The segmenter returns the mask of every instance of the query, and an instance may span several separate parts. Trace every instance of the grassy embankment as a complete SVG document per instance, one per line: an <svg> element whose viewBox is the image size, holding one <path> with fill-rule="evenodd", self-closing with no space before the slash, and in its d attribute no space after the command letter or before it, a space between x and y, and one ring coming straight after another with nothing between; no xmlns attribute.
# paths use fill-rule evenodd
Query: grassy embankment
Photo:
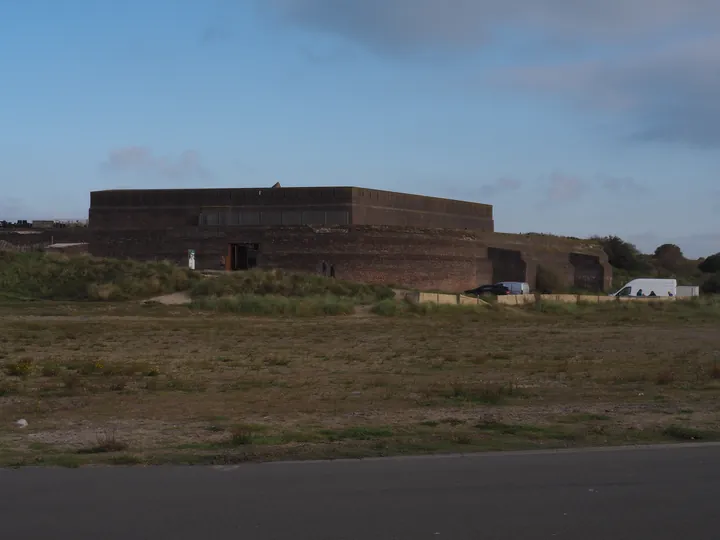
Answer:
<svg viewBox="0 0 720 540"><path fill-rule="evenodd" d="M116 301L147 298L152 296L187 290L200 279L200 274L176 266L166 262L144 263L127 260L99 259L87 256L72 256L34 252L24 253L0 251L0 299L24 301L34 300L75 301Z"/></svg>
<svg viewBox="0 0 720 540"><path fill-rule="evenodd" d="M255 271L204 278L200 273L177 267L167 262L145 263L79 256L71 257L53 254L0 252L0 299L10 300L95 301L107 302L149 298L165 294L185 291L193 298L192 307L202 310L262 315L324 315L353 313L356 306L368 305L393 297L394 293L389 287L348 282L312 275L300 275L279 271Z"/></svg>

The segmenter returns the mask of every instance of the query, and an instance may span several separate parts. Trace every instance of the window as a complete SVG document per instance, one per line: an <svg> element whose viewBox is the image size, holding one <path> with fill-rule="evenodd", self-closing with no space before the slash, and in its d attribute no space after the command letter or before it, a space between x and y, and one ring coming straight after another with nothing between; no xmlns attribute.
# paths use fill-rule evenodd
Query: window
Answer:
<svg viewBox="0 0 720 540"><path fill-rule="evenodd" d="M260 213L256 211L243 211L240 215L240 224L246 226L258 226L260 223Z"/></svg>
<svg viewBox="0 0 720 540"><path fill-rule="evenodd" d="M210 226L218 226L219 224L219 216L218 212L214 211L207 213L207 225Z"/></svg>
<svg viewBox="0 0 720 540"><path fill-rule="evenodd" d="M329 225L348 225L349 221L348 211L327 211L326 214L326 223Z"/></svg>
<svg viewBox="0 0 720 540"><path fill-rule="evenodd" d="M629 286L628 286L619 291L616 295L616 296L621 297L626 296L630 296L632 288Z"/></svg>
<svg viewBox="0 0 720 540"><path fill-rule="evenodd" d="M321 211L304 211L303 214L303 224L308 225L325 225L325 212Z"/></svg>
<svg viewBox="0 0 720 540"><path fill-rule="evenodd" d="M269 211L265 212L262 212L261 221L262 225L275 225L277 226L282 225L282 216L281 212L275 211Z"/></svg>
<svg viewBox="0 0 720 540"><path fill-rule="evenodd" d="M282 224L288 226L302 225L302 212L296 211L286 211L282 213Z"/></svg>
<svg viewBox="0 0 720 540"><path fill-rule="evenodd" d="M233 226L237 226L241 225L241 213L237 210L233 210L229 212L229 216L228 225Z"/></svg>

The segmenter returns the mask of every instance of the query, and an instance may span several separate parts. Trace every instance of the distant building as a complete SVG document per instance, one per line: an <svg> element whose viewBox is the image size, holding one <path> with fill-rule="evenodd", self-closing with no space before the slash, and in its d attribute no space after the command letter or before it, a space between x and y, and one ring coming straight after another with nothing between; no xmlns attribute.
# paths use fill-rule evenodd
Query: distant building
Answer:
<svg viewBox="0 0 720 540"><path fill-rule="evenodd" d="M494 232L493 209L491 205L354 187L285 188L278 185L268 188L93 191L89 216L90 250L92 255L151 260L167 259L186 265L188 250L194 250L196 269L244 270L255 267L334 274L337 278L420 288L460 291L485 283L501 281L528 281L533 287L538 264L553 270L566 284L597 289L608 288L612 275L604 252L592 243L548 236L503 234Z"/></svg>

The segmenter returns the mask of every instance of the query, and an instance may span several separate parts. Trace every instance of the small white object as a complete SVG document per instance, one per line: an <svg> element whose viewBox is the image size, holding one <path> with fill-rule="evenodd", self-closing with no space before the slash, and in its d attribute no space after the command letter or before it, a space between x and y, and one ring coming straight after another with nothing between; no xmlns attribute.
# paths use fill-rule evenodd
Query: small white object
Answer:
<svg viewBox="0 0 720 540"><path fill-rule="evenodd" d="M28 426L28 424L27 420L23 419L20 419L14 422L14 423L16 427L20 428L24 428Z"/></svg>

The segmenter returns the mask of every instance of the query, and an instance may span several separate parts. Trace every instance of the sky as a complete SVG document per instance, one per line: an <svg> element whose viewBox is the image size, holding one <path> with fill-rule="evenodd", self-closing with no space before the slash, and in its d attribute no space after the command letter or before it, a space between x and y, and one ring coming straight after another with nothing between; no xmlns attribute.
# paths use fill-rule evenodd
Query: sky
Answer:
<svg viewBox="0 0 720 540"><path fill-rule="evenodd" d="M127 188L225 187L349 185L492 203L497 231L554 233L581 237L613 234L634 242L646 253L665 242L678 243L690 258L720 252L720 2L714 0L279 0L0 0L0 219L86 219L91 190Z"/></svg>

